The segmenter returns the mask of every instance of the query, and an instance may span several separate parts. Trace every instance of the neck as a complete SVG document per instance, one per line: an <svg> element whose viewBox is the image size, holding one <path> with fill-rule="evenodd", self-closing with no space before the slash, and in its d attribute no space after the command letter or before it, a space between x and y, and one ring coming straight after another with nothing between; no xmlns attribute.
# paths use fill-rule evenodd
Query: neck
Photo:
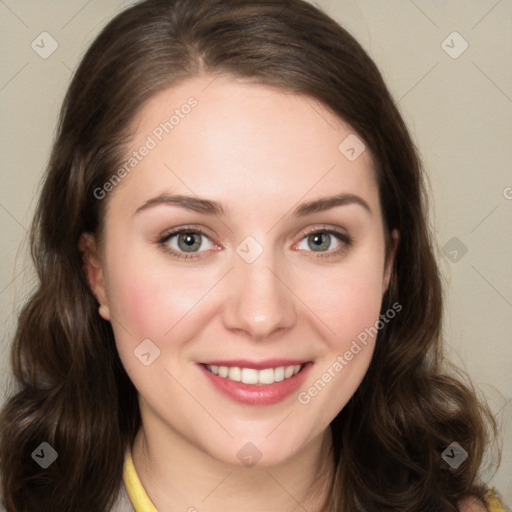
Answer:
<svg viewBox="0 0 512 512"><path fill-rule="evenodd" d="M264 510L270 512L291 512L299 510L307 510L311 512L324 512L333 473L334 463L330 450L332 443L331 431L329 427L300 451L279 464L265 467L234 466L217 460L200 450L166 425L151 422L151 426L144 426L144 416L143 425L137 435L132 448L133 463L143 486L151 500L159 512L169 512L179 510L190 512L206 510L210 512L260 512Z"/></svg>

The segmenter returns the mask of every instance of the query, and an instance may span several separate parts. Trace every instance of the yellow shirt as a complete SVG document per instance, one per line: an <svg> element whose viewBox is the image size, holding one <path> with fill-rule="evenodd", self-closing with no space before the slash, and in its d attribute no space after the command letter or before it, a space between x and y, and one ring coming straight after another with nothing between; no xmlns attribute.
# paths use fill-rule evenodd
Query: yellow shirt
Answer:
<svg viewBox="0 0 512 512"><path fill-rule="evenodd" d="M135 470L130 452L127 452L124 465L123 478L127 493L129 497L135 512L158 512L148 496ZM507 512L503 504L494 489L489 489L486 498L487 505L489 512Z"/></svg>
<svg viewBox="0 0 512 512"><path fill-rule="evenodd" d="M485 498L487 506L490 512L507 512L507 510L499 497L496 490L492 488L487 493Z"/></svg>

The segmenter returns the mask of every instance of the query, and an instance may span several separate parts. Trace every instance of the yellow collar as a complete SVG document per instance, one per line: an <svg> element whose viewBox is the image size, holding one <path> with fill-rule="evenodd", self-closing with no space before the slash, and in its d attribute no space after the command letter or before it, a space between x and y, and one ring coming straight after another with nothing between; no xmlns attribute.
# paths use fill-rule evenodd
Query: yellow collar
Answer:
<svg viewBox="0 0 512 512"><path fill-rule="evenodd" d="M134 508L135 512L158 512L148 496L144 488L141 483L134 466L130 451L128 451L125 458L123 473L123 478L127 493Z"/></svg>

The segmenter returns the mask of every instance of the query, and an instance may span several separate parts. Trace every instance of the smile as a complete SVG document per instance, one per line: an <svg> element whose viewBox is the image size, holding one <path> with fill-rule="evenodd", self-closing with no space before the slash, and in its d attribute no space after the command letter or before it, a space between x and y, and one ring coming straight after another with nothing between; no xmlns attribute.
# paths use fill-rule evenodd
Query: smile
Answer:
<svg viewBox="0 0 512 512"><path fill-rule="evenodd" d="M260 369L222 366L214 365L205 365L206 369L210 371L214 375L237 382L241 382L245 384L262 385L269 385L289 379L298 373L305 365L297 365L281 366L274 368L268 368Z"/></svg>
<svg viewBox="0 0 512 512"><path fill-rule="evenodd" d="M313 361L283 359L268 359L264 361L255 362L248 360L214 361L199 363L198 367L211 385L221 394L240 404L260 406L276 404L292 396L305 381L313 366Z"/></svg>

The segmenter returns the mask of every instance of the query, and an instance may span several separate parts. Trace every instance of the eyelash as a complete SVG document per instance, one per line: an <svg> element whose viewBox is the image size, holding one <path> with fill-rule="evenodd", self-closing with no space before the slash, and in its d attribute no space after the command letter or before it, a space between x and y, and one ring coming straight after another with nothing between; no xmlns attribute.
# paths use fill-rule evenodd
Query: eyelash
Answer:
<svg viewBox="0 0 512 512"><path fill-rule="evenodd" d="M165 234L157 240L157 244L161 246L163 250L169 253L174 257L178 259L188 260L192 259L194 260L199 258L198 253L183 253L169 247L167 243L173 237L184 233L191 234L200 234L206 238L210 239L209 235L204 231L199 228L185 227L171 231ZM334 257L339 255L344 252L353 244L353 240L351 236L340 231L329 228L321 228L315 227L303 234L298 243L312 234L325 234L332 235L338 239L342 244L342 246L333 252L319 252L316 257ZM316 252L314 251L306 251L309 252Z"/></svg>

